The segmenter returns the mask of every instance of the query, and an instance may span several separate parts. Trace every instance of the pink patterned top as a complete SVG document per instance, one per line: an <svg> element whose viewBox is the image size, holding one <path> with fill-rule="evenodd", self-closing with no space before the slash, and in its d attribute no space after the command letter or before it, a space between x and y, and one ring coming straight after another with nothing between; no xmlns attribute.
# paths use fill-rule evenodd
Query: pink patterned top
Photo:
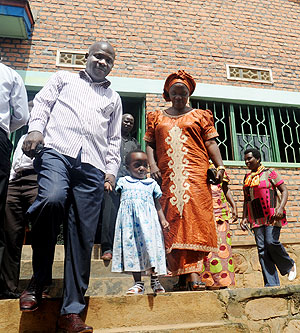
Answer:
<svg viewBox="0 0 300 333"><path fill-rule="evenodd" d="M280 175L274 170L265 168L259 175L259 185L251 187L244 185L244 194L247 205L248 221L252 224L252 228L259 227L262 225L269 225L270 219L274 214L275 209L279 207L281 201L276 189L280 185L284 183L284 182ZM281 227L287 224L286 215L284 210L284 216L282 220L276 222L272 225ZM245 179L249 175L250 174L246 174Z"/></svg>

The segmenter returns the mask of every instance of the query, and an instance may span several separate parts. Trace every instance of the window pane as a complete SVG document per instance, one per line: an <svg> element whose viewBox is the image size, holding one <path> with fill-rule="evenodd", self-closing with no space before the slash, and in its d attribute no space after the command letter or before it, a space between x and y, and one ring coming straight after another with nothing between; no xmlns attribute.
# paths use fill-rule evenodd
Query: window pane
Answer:
<svg viewBox="0 0 300 333"><path fill-rule="evenodd" d="M273 157L274 155L272 151L271 143L270 126L269 108L260 106L238 105L234 104L233 107L234 107L236 130L237 134L238 146L238 151L239 161L244 159L243 152L248 148L252 147L256 148L260 150L262 154L262 160L267 161L274 161Z"/></svg>
<svg viewBox="0 0 300 333"><path fill-rule="evenodd" d="M223 160L233 160L233 152L230 131L230 121L229 108L230 104L228 103L216 102L196 100L191 100L192 107L200 109L210 109L213 113L215 122L215 126L219 134L219 136L216 140L218 144Z"/></svg>
<svg viewBox="0 0 300 333"><path fill-rule="evenodd" d="M282 162L300 163L300 109L288 108L280 107L282 108L274 108L274 116L276 124L276 128L278 140L278 144L280 147L280 157Z"/></svg>

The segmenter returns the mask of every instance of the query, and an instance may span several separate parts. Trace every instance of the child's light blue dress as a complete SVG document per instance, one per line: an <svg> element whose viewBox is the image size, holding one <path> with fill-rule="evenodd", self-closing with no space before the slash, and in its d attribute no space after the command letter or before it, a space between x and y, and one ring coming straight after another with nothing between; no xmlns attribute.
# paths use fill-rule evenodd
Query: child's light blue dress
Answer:
<svg viewBox="0 0 300 333"><path fill-rule="evenodd" d="M150 178L141 180L126 176L119 179L117 183L116 190L121 191L121 201L116 222L112 264L112 272L141 272L146 271L154 267L154 271L159 275L166 275L166 268L165 249L162 231L153 197L160 198L162 194L160 187L154 179Z"/></svg>

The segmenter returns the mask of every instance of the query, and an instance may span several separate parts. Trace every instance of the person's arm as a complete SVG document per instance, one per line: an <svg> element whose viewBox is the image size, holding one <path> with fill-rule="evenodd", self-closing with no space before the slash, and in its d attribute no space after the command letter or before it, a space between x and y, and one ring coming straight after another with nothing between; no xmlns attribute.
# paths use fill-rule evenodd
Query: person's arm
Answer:
<svg viewBox="0 0 300 333"><path fill-rule="evenodd" d="M43 134L49 118L53 107L56 102L60 92L62 88L62 81L59 73L55 73L48 81L46 84L36 96L34 100L34 105L32 110L30 114L28 134L24 141L22 148L24 153L28 156L32 158L35 156L35 151L37 144L44 144L44 138Z"/></svg>
<svg viewBox="0 0 300 333"><path fill-rule="evenodd" d="M283 183L277 187L278 189L281 193L281 201L280 205L276 210L275 208L275 212L271 219L273 220L273 222L280 220L284 217L284 209L288 199L288 191L286 185Z"/></svg>
<svg viewBox="0 0 300 333"><path fill-rule="evenodd" d="M225 195L226 199L230 205L231 207L232 218L232 222L238 221L237 220L238 218L237 207L231 192L227 182L223 182L222 185L223 191Z"/></svg>
<svg viewBox="0 0 300 333"><path fill-rule="evenodd" d="M104 187L106 191L111 191L115 185L115 181L118 171L120 164L121 131L122 115L122 105L120 97L118 96L114 112L112 112L109 124L107 133L108 133L107 139L108 147L107 145L106 164L106 169L105 182Z"/></svg>
<svg viewBox="0 0 300 333"><path fill-rule="evenodd" d="M241 223L240 221L240 226L243 231L246 231L247 230L248 216L247 204L245 191L244 189L244 194L243 211L243 217Z"/></svg>
<svg viewBox="0 0 300 333"><path fill-rule="evenodd" d="M161 225L163 230L169 230L169 227L170 229L169 223L166 219L161 206L159 200L156 198L154 198L155 205L158 215Z"/></svg>
<svg viewBox="0 0 300 333"><path fill-rule="evenodd" d="M146 151L149 163L151 177L157 181L160 181L161 179L161 174L156 162L155 157L155 145L151 143L147 142L146 145Z"/></svg>
<svg viewBox="0 0 300 333"><path fill-rule="evenodd" d="M14 131L26 124L29 118L29 111L28 106L27 95L24 83L21 77L16 73L14 80L13 88L10 94L10 105L12 109L10 120L10 132Z"/></svg>
<svg viewBox="0 0 300 333"><path fill-rule="evenodd" d="M221 183L222 182L225 170L226 169L222 169L218 170L218 167L224 167L220 151L216 142L215 139L212 139L205 141L205 146L208 152L208 154L213 163L216 167L218 171L217 170L217 174L216 178L219 179L219 183Z"/></svg>

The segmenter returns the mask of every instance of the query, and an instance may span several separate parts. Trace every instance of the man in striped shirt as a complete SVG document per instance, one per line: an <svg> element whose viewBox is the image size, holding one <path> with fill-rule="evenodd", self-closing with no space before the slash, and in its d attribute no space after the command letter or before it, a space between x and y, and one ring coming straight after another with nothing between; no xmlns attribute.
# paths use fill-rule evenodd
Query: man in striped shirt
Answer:
<svg viewBox="0 0 300 333"><path fill-rule="evenodd" d="M63 302L58 323L59 329L69 332L90 332L94 330L82 321L79 315L85 308L84 295L88 286L90 267L91 253L100 212L103 190L112 191L120 162L121 127L122 107L120 96L109 87L110 83L106 78L114 65L115 55L113 47L107 42L101 41L92 45L87 56L86 69L78 74L62 71L58 72L51 77L43 89L36 95L29 122L29 133L23 144L23 151L30 157L35 156L34 166L38 174L39 191L37 198L28 211L32 222L33 276L29 285L20 298L20 311L34 311L40 303L43 287L51 276L55 245L60 223L66 219L64 290ZM35 152L40 143L45 147L38 153Z"/></svg>

